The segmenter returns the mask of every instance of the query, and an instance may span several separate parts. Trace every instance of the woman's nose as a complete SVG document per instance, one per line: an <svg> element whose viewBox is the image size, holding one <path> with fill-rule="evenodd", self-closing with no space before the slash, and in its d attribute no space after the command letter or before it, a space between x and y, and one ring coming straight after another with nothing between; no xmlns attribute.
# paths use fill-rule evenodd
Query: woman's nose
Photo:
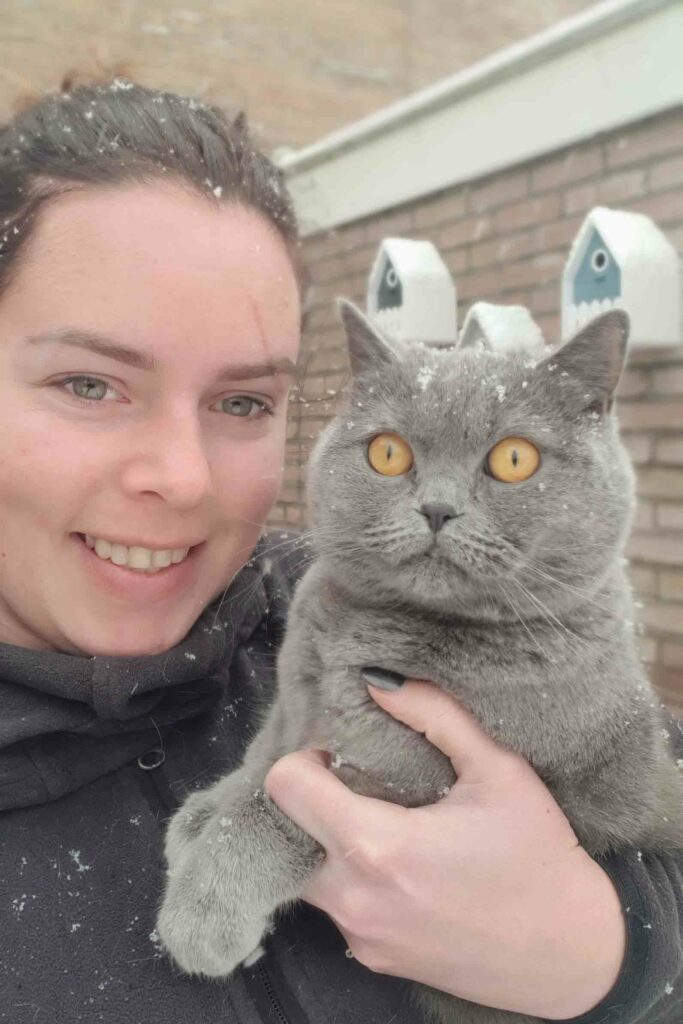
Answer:
<svg viewBox="0 0 683 1024"><path fill-rule="evenodd" d="M132 442L132 455L126 461L124 488L130 493L156 492L168 502L176 507L193 507L200 503L212 485L211 469L207 455L205 441L197 416L189 414L181 416L175 414L156 418L155 422L149 421Z"/></svg>

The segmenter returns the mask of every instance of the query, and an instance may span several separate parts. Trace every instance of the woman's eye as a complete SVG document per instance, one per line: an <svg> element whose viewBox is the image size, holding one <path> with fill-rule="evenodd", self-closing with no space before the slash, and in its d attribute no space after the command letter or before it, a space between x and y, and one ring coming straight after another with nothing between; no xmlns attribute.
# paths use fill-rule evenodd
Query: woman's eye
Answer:
<svg viewBox="0 0 683 1024"><path fill-rule="evenodd" d="M398 476L407 473L413 465L413 453L408 443L399 435L391 433L377 435L370 443L367 450L368 461L373 469L382 476Z"/></svg>
<svg viewBox="0 0 683 1024"><path fill-rule="evenodd" d="M103 380L88 376L82 375L80 376L74 376L55 382L55 386L60 388L66 390L67 385L75 385L75 390L66 392L77 398L89 401L97 402L98 398L103 398L108 390L115 390ZM83 389L86 393L79 393L77 386L79 382L86 382L87 388ZM98 393L93 395L93 391Z"/></svg>
<svg viewBox="0 0 683 1024"><path fill-rule="evenodd" d="M256 418L262 414L272 414L273 410L264 402L249 396L236 396L221 400L222 404L227 407L227 411L232 415L240 417Z"/></svg>
<svg viewBox="0 0 683 1024"><path fill-rule="evenodd" d="M509 437L501 440L494 446L488 454L486 463L488 471L494 478L502 482L511 483L521 482L532 476L540 465L540 453L534 444L524 438L516 437Z"/></svg>
<svg viewBox="0 0 683 1024"><path fill-rule="evenodd" d="M72 385L73 389L66 392L78 399L95 404L102 404L101 400L105 397L108 391L116 391L111 386L101 379L83 375L76 375L55 382L55 386L64 390ZM234 396L220 401L224 411L233 416L252 419L259 418L263 414L273 414L273 410L263 401L250 396Z"/></svg>

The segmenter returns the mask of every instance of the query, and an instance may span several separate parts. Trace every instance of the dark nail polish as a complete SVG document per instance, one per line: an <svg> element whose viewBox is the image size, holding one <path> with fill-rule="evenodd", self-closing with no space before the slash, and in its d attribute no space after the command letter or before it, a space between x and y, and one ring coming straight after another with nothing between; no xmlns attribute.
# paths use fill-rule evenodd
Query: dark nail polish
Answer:
<svg viewBox="0 0 683 1024"><path fill-rule="evenodd" d="M372 667L366 667L361 670L361 675L365 681L379 688L390 691L399 689L405 681L405 677L398 673L388 670Z"/></svg>

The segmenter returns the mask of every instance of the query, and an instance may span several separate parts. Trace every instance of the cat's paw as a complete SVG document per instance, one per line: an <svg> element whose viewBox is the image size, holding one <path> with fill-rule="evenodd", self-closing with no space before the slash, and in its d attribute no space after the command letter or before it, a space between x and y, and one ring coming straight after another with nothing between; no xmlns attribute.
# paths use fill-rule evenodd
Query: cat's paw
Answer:
<svg viewBox="0 0 683 1024"><path fill-rule="evenodd" d="M157 922L157 930L162 947L186 974L220 978L228 977L243 961L257 958L261 941L269 926L269 918L254 919L243 913L239 905L229 906L223 899L219 899L210 887L203 893L185 877L170 882Z"/></svg>
<svg viewBox="0 0 683 1024"><path fill-rule="evenodd" d="M205 825L216 811L218 806L215 798L207 790L191 794L184 802L170 820L167 829L165 841L165 855L170 869L179 863L190 850L194 842L199 836Z"/></svg>

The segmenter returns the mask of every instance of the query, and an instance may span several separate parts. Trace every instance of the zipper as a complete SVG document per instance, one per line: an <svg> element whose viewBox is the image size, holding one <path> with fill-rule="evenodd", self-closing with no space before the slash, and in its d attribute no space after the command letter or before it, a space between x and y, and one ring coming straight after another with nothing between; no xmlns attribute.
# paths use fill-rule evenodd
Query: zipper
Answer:
<svg viewBox="0 0 683 1024"><path fill-rule="evenodd" d="M265 1024L309 1024L308 1019L290 989L278 965L271 955L265 954L255 964L248 968L242 968L241 972L254 1005ZM268 969L264 961L268 961Z"/></svg>
<svg viewBox="0 0 683 1024"><path fill-rule="evenodd" d="M264 1024L310 1024L291 991L279 967L271 956L269 971L263 962L265 955L249 968L241 967L241 973L250 997ZM179 802L169 785L161 769L163 758L158 766L143 769L138 761L138 776L141 788L158 822L160 809L167 818L177 809Z"/></svg>

